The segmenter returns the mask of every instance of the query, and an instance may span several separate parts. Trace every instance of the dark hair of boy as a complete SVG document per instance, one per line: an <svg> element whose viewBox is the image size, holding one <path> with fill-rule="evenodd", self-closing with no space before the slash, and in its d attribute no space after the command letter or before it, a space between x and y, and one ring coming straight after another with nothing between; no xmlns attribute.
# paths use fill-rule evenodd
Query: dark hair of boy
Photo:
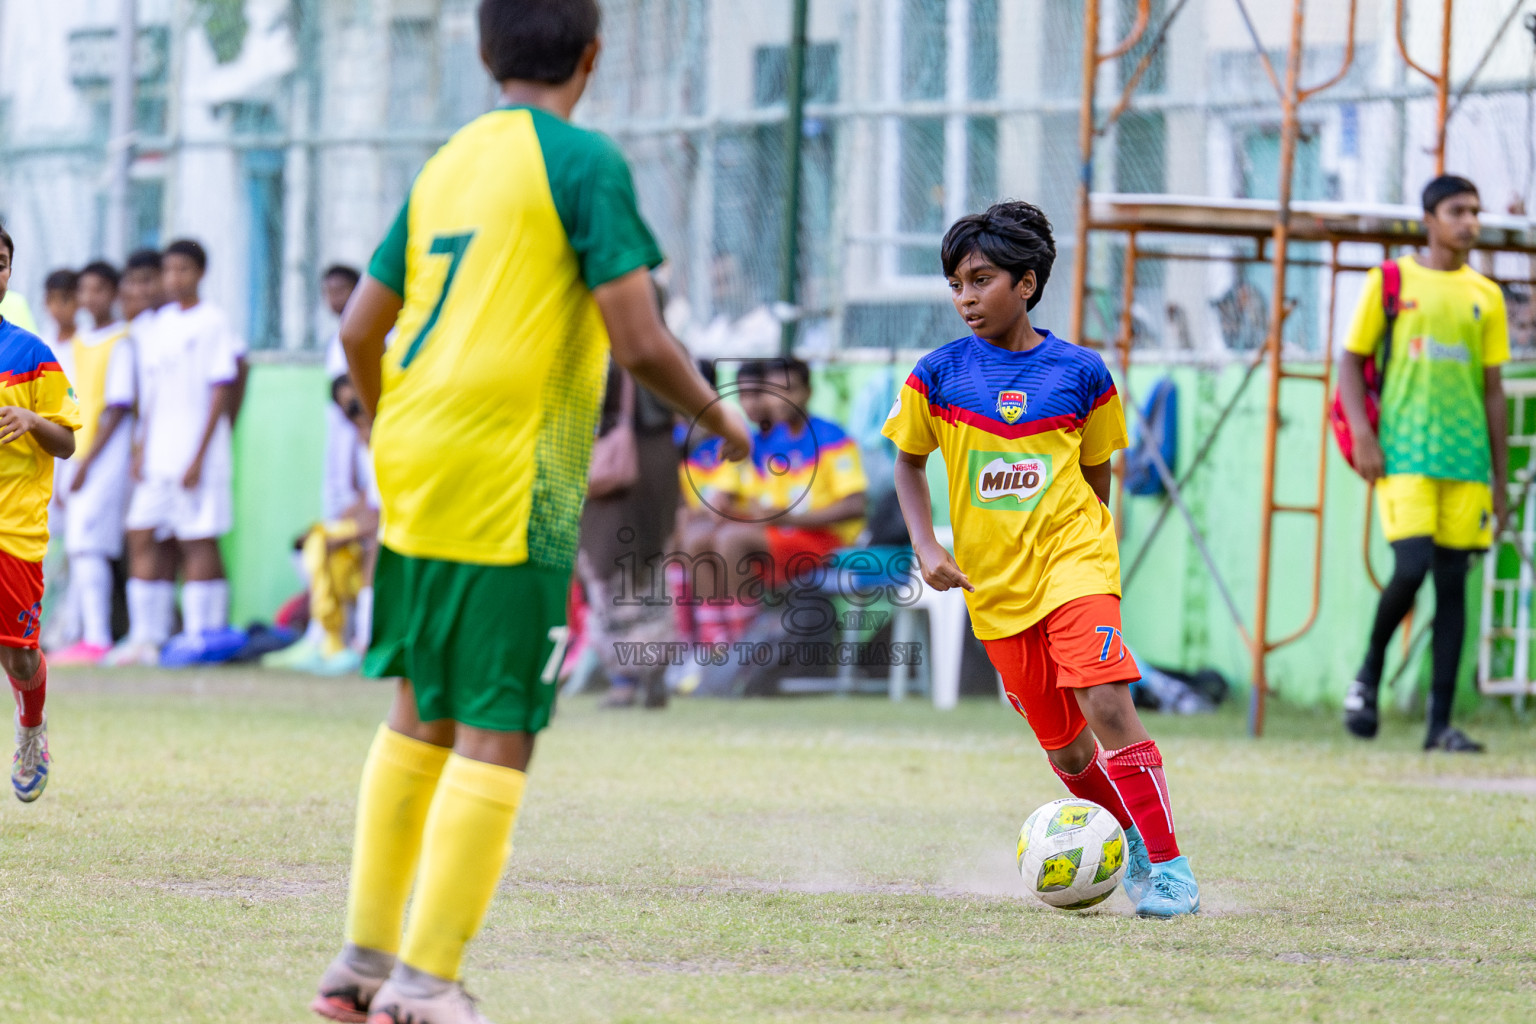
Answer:
<svg viewBox="0 0 1536 1024"><path fill-rule="evenodd" d="M600 12L596 0L481 0L478 13L482 59L496 81L520 80L558 85L572 78L587 47L596 39L600 21Z"/></svg>
<svg viewBox="0 0 1536 1024"><path fill-rule="evenodd" d="M79 276L76 272L66 269L59 269L48 274L45 280L45 294L58 294L73 295L77 292L79 283Z"/></svg>
<svg viewBox="0 0 1536 1024"><path fill-rule="evenodd" d="M768 362L763 360L747 360L740 363L737 368L736 378L737 382L746 381L761 381L767 378L769 367Z"/></svg>
<svg viewBox="0 0 1536 1024"><path fill-rule="evenodd" d="M140 249L129 255L125 263L125 272L130 272L138 270L152 270L158 272L163 269L163 257L158 251L150 249Z"/></svg>
<svg viewBox="0 0 1536 1024"><path fill-rule="evenodd" d="M976 254L1010 275L1012 284L1016 286L1027 272L1034 271L1036 288L1025 306L1031 312L1042 298L1056 255L1056 248L1049 219L1038 207L1024 201L1009 201L995 204L983 213L968 215L959 219L950 228L942 241L941 258L945 277L952 277L967 257Z"/></svg>
<svg viewBox="0 0 1536 1024"><path fill-rule="evenodd" d="M778 361L779 365L790 379L797 378L802 386L809 388L811 380L811 371L809 366L805 361L795 357L788 357Z"/></svg>
<svg viewBox="0 0 1536 1024"><path fill-rule="evenodd" d="M701 374L711 387L716 387L717 380L715 360L703 357L700 357L695 360L696 366Z"/></svg>
<svg viewBox="0 0 1536 1024"><path fill-rule="evenodd" d="M183 239L172 242L166 249L165 256L175 255L184 257L192 261L197 267L199 271L206 271L208 261L206 252L201 244L194 240L188 239Z"/></svg>
<svg viewBox="0 0 1536 1024"><path fill-rule="evenodd" d="M120 286L121 274L110 262L99 260L86 265L78 274L82 279L87 276L94 276L109 284L114 291Z"/></svg>
<svg viewBox="0 0 1536 1024"><path fill-rule="evenodd" d="M1467 194L1478 195L1478 190L1475 184L1467 178L1455 175L1440 175L1427 183L1422 193L1422 209L1427 214L1434 214L1440 203L1455 196Z"/></svg>
<svg viewBox="0 0 1536 1024"><path fill-rule="evenodd" d="M14 260L15 247L12 238L6 231L3 225L0 225L0 244L4 245L11 259Z"/></svg>
<svg viewBox="0 0 1536 1024"><path fill-rule="evenodd" d="M360 283L361 275L358 270L350 266L342 264L334 264L326 269L322 276L322 280L328 280L332 278L342 278L348 281L351 286L355 287Z"/></svg>

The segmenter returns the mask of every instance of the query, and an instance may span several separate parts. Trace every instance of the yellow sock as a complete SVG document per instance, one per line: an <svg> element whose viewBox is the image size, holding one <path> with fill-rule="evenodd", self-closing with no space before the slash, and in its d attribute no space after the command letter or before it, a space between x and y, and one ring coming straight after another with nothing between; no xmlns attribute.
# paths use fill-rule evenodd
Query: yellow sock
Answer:
<svg viewBox="0 0 1536 1024"><path fill-rule="evenodd" d="M444 979L457 980L464 947L479 929L511 851L511 836L527 778L524 772L451 755L445 767L428 817L415 898L400 958L408 966Z"/></svg>
<svg viewBox="0 0 1536 1024"><path fill-rule="evenodd" d="M399 948L405 908L421 850L423 829L449 750L402 735L381 724L368 755L361 782L350 884L346 932L348 942L394 954Z"/></svg>

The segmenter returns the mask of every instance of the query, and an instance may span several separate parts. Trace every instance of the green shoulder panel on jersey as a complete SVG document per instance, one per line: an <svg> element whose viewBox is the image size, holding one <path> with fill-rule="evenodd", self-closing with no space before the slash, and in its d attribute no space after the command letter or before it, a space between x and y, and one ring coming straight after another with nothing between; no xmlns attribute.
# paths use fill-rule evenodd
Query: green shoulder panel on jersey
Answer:
<svg viewBox="0 0 1536 1024"><path fill-rule="evenodd" d="M631 172L619 147L605 135L575 126L545 111L530 108L556 209L581 266L583 281L592 289L638 269L656 267L664 258L653 236L639 213Z"/></svg>
<svg viewBox="0 0 1536 1024"><path fill-rule="evenodd" d="M406 270L406 254L410 200L408 195L386 236L374 253L368 269L369 275L392 290L397 295L403 297L405 292Z"/></svg>

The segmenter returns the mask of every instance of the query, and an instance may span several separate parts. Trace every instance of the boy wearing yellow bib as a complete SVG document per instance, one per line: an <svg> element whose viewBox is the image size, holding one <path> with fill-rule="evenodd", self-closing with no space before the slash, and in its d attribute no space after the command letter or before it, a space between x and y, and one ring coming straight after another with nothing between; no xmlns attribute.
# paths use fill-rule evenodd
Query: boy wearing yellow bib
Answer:
<svg viewBox="0 0 1536 1024"><path fill-rule="evenodd" d="M70 567L69 598L80 618L81 636L78 642L53 657L54 664L97 664L111 648L112 561L122 556L131 459L132 412L135 393L133 350L127 323L115 315L120 274L110 263L94 262L79 272L79 303L93 321L93 328L78 335L73 345L75 387L83 424L76 437L79 454L74 462L65 503L64 536Z"/></svg>

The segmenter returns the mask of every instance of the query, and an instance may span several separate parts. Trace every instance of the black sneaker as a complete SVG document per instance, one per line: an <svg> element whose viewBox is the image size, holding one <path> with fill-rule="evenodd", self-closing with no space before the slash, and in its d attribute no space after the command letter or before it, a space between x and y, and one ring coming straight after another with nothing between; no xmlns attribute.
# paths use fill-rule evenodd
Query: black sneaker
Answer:
<svg viewBox="0 0 1536 1024"><path fill-rule="evenodd" d="M1434 737L1425 741L1424 750L1458 753L1483 753L1486 746L1473 740L1454 727L1446 727Z"/></svg>
<svg viewBox="0 0 1536 1024"><path fill-rule="evenodd" d="M1359 680L1351 681L1344 703L1344 723L1347 730L1354 735L1363 739L1371 739L1376 736L1379 726L1379 714L1377 706L1377 689Z"/></svg>

